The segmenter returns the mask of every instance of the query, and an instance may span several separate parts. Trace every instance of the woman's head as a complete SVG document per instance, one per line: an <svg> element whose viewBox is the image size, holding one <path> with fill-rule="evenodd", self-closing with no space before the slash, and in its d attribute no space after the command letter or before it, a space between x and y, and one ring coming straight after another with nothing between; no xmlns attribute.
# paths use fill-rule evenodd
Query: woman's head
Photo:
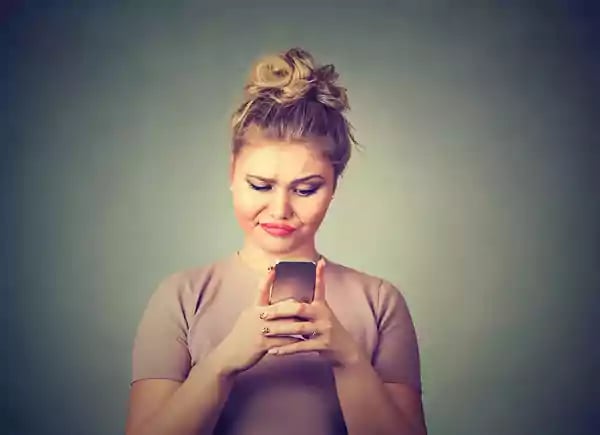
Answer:
<svg viewBox="0 0 600 435"><path fill-rule="evenodd" d="M345 89L335 84L338 75L332 65L317 66L309 52L295 48L282 54L266 56L255 64L245 89L245 99L232 116L233 135L231 159L231 183L236 216L246 235L255 246L271 254L307 254L314 250L314 236L326 213L339 178L342 174L351 155L352 145L356 143L351 132L351 126L342 113L349 108ZM296 229L292 232L281 236L265 230L263 225L268 223L285 224Z"/></svg>

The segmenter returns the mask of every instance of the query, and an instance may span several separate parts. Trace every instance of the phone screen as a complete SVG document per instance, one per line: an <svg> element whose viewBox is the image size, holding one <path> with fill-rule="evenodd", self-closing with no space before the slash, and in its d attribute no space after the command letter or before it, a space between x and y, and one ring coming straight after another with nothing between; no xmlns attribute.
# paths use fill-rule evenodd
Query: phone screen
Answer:
<svg viewBox="0 0 600 435"><path fill-rule="evenodd" d="M288 299L293 299L299 302L309 303L313 301L316 275L316 263L308 261L281 261L276 263L275 268L275 277L270 294L270 304Z"/></svg>

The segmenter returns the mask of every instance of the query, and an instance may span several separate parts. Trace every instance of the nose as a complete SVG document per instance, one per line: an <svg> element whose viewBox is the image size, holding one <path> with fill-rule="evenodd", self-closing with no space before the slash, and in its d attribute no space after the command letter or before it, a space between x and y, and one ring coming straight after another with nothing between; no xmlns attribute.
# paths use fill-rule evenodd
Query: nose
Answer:
<svg viewBox="0 0 600 435"><path fill-rule="evenodd" d="M279 191L277 192L273 192L269 205L269 209L271 217L275 219L290 219L293 214L293 209L291 205L290 199L287 191Z"/></svg>

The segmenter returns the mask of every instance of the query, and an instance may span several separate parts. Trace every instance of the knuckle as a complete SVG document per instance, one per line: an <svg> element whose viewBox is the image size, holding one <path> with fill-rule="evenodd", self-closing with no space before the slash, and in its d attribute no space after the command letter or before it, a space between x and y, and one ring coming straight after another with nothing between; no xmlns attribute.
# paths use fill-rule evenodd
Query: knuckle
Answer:
<svg viewBox="0 0 600 435"><path fill-rule="evenodd" d="M298 331L302 334L307 334L311 333L313 329L314 329L310 323L306 322L300 325L300 331Z"/></svg>
<svg viewBox="0 0 600 435"><path fill-rule="evenodd" d="M292 312L294 311L294 302L290 300L286 300L280 305L279 309L281 314Z"/></svg>
<svg viewBox="0 0 600 435"><path fill-rule="evenodd" d="M309 314L310 308L309 310L309 305L305 303L299 303L296 309L296 315L300 317L305 317Z"/></svg>

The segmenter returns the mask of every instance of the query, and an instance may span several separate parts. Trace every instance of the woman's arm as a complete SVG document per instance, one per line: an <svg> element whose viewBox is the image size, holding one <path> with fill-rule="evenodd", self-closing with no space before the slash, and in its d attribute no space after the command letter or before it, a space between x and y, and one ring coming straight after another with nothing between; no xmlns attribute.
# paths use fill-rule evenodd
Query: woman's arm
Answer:
<svg viewBox="0 0 600 435"><path fill-rule="evenodd" d="M298 342L297 338L281 337L267 337L259 332L264 325L265 312L278 309L279 304L268 305L269 292L275 275L273 270L261 282L254 303L242 311L228 335L204 358L188 371L190 356L188 348L180 343L187 342L185 323L177 302L166 285L160 295L168 297L164 303L158 298L154 298L147 309L138 332L134 352L134 378L140 380L133 383L130 400L130 407L126 431L127 435L163 435L212 434L215 426L233 386L235 376L251 367L261 360L270 348ZM175 376L186 380L182 383L164 379Z"/></svg>
<svg viewBox="0 0 600 435"><path fill-rule="evenodd" d="M390 435L427 435L420 398L417 393L406 389L388 389L368 360L361 355L354 363L341 366L335 366L333 369L338 397L349 435L359 434Z"/></svg>
<svg viewBox="0 0 600 435"><path fill-rule="evenodd" d="M218 365L215 359L209 356L203 361L192 368L187 379L182 383L171 382L154 379L141 380L134 383L131 389L129 413L127 421L126 435L171 435L212 434L214 428L233 384L233 376L229 374Z"/></svg>
<svg viewBox="0 0 600 435"><path fill-rule="evenodd" d="M367 356L359 351L350 352L350 363L334 365L334 374L339 398L350 433L413 434L423 435L427 433L420 391L420 361L415 329L406 302L399 290L387 281L382 281L379 288L376 308L377 314L378 335L377 344L370 361Z"/></svg>

